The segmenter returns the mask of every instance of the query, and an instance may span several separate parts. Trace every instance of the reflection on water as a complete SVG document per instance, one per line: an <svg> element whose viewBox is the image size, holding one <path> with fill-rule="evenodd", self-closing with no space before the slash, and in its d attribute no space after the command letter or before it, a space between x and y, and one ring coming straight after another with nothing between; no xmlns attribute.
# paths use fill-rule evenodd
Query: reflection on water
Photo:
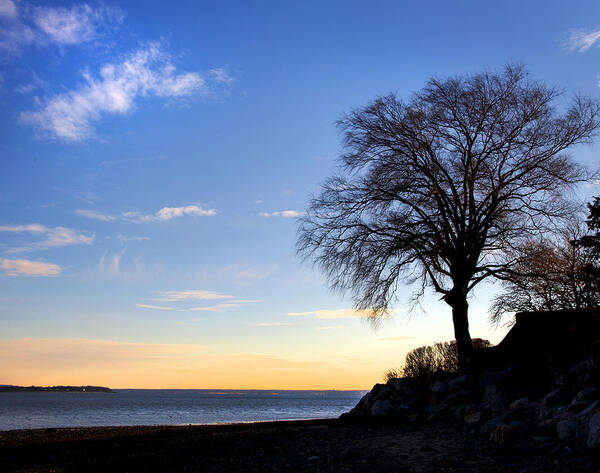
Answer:
<svg viewBox="0 0 600 473"><path fill-rule="evenodd" d="M175 424L195 424L337 417L354 406L365 391L311 391L209 390L132 390L118 390L114 393L74 393L36 392L0 393L0 430L31 428L96 426Z"/></svg>

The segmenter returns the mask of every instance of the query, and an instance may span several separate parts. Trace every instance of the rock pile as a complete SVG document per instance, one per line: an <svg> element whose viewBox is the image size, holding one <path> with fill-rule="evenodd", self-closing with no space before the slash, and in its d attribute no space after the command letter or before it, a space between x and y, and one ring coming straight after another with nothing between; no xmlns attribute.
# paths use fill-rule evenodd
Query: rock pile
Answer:
<svg viewBox="0 0 600 473"><path fill-rule="evenodd" d="M351 411L342 415L341 420L351 422L455 422L470 432L481 435L498 444L548 449L600 447L600 357L590 357L566 370L514 366L501 370L489 370L477 375L451 375L438 373L425 378L398 378L389 380L386 384L376 384Z"/></svg>

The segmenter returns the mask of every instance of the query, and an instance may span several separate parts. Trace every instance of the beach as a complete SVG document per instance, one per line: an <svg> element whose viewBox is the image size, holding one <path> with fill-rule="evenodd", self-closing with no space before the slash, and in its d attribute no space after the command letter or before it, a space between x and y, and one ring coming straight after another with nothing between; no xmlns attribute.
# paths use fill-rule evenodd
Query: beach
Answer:
<svg viewBox="0 0 600 473"><path fill-rule="evenodd" d="M457 472L570 472L593 471L598 464L598 451L581 456L564 452L523 451L510 447L500 447L450 426L412 424L365 426L345 425L334 419L191 426L156 426L44 429L0 431L0 471L7 472L284 472Z"/></svg>

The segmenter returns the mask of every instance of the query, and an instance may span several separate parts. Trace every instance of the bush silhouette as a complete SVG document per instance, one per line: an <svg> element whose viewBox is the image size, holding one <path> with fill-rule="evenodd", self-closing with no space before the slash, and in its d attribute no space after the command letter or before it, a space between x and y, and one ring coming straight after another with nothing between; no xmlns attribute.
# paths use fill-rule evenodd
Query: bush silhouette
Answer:
<svg viewBox="0 0 600 473"><path fill-rule="evenodd" d="M457 341L449 342L438 342L432 345L422 346L411 350L406 356L404 366L400 369L390 369L383 375L386 381L396 378L403 377L417 378L424 377L437 373L457 373L459 368ZM473 338L473 348L484 348L492 345L488 340L477 338Z"/></svg>

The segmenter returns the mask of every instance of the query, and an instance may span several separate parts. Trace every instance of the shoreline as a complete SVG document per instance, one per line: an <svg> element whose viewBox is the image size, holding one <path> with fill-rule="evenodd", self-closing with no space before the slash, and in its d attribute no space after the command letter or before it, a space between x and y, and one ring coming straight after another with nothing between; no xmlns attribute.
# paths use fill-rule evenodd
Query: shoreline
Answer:
<svg viewBox="0 0 600 473"><path fill-rule="evenodd" d="M551 455L547 452L519 451L512 448L501 448L449 425L406 424L402 425L348 425L336 419L314 419L308 420L173 426L138 426L15 430L0 432L0 472L56 473L61 472L133 472L196 471L221 473L246 472L386 472L419 473L444 472L448 473L535 472L555 473L593 471L598 464L598 457L583 458Z"/></svg>
<svg viewBox="0 0 600 473"><path fill-rule="evenodd" d="M95 440L123 436L144 435L150 433L166 431L179 431L216 428L229 429L248 427L257 429L266 428L289 427L304 427L322 425L329 425L338 422L338 418L316 418L314 419L299 419L227 422L191 424L156 424L134 425L93 426L71 427L48 427L21 429L0 430L0 448L7 447L18 447L28 445L37 445L66 442L77 440Z"/></svg>

